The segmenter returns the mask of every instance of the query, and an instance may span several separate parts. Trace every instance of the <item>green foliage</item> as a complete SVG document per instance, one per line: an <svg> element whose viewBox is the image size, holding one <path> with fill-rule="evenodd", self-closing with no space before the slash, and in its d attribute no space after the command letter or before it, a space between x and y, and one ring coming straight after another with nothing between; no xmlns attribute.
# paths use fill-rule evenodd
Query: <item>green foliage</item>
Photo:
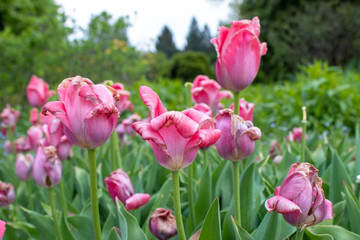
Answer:
<svg viewBox="0 0 360 240"><path fill-rule="evenodd" d="M315 60L328 61L330 65L343 66L359 56L360 52L360 33L358 30L360 27L360 19L357 17L360 10L360 6L359 1L349 0L344 1L334 0L329 1L323 0L319 1L303 0L292 1L280 0L271 1L263 0L245 0L235 8L238 14L242 18L251 18L255 16L259 16L261 23L261 32L260 37L261 41L267 42L269 51L262 59L262 64L260 78L263 82L282 80L287 74L295 72L300 64L306 64Z"/></svg>
<svg viewBox="0 0 360 240"><path fill-rule="evenodd" d="M200 74L207 75L210 77L214 77L214 72L210 68L210 61L209 57L205 54L201 52L197 52L187 51L188 52L183 52L175 54L171 59L170 74L170 78L179 78L185 81L190 81L192 82L195 77Z"/></svg>

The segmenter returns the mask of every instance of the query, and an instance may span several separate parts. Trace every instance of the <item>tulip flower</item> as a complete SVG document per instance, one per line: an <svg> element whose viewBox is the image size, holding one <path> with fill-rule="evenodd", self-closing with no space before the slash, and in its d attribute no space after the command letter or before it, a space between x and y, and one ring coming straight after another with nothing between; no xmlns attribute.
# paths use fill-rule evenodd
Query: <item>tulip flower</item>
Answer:
<svg viewBox="0 0 360 240"><path fill-rule="evenodd" d="M239 116L243 118L245 121L249 121L253 122L253 112L255 104L247 102L244 98L241 98L239 102ZM234 111L234 104L232 103L230 107L230 109Z"/></svg>
<svg viewBox="0 0 360 240"><path fill-rule="evenodd" d="M211 109L207 104L203 103L197 103L199 104L194 105L193 109L194 107L194 109L203 113L212 118L212 113Z"/></svg>
<svg viewBox="0 0 360 240"><path fill-rule="evenodd" d="M13 185L10 183L8 183L0 181L0 206L6 207L13 203L15 199L15 193Z"/></svg>
<svg viewBox="0 0 360 240"><path fill-rule="evenodd" d="M112 198L116 205L116 199L117 197L121 203L125 206L128 211L131 210L136 209L144 205L148 202L150 198L150 194L142 194L144 193L135 194L134 191L133 186L129 177L122 169L118 169L113 172L104 180L108 190L109 194Z"/></svg>
<svg viewBox="0 0 360 240"><path fill-rule="evenodd" d="M231 29L222 26L218 29L219 33L217 38L211 39L211 43L214 45L217 52L216 75L219 83L223 88L231 91L238 92L246 88L252 83L258 72L261 56L265 55L267 51L266 43L260 43L259 39L260 31L260 23L258 17L255 17L251 20L232 21L231 24L232 25Z"/></svg>
<svg viewBox="0 0 360 240"><path fill-rule="evenodd" d="M34 107L41 107L47 102L48 98L55 94L55 91L51 90L49 90L49 86L48 85L44 80L33 75L27 87L27 98L30 105Z"/></svg>
<svg viewBox="0 0 360 240"><path fill-rule="evenodd" d="M61 162L56 152L56 148L52 146L45 147L40 145L37 150L33 166L33 175L35 182L39 185L44 187L49 188L53 187L59 183L61 179L62 169Z"/></svg>
<svg viewBox="0 0 360 240"><path fill-rule="evenodd" d="M119 137L122 141L122 144L124 144L126 140L125 139L126 135L132 136L136 134L136 133L132 127L132 124L136 122L141 120L141 117L136 113L134 113L127 118L125 119L117 126L116 131L118 133Z"/></svg>
<svg viewBox="0 0 360 240"><path fill-rule="evenodd" d="M287 138L288 141L293 142L301 142L302 138L302 133L303 131L301 127L297 127L293 128L291 132L289 134ZM306 134L305 139L308 139L308 135L307 136Z"/></svg>
<svg viewBox="0 0 360 240"><path fill-rule="evenodd" d="M119 112L115 105L115 103L119 97L117 92L111 87L100 84L93 84L91 80L77 76L76 77L63 80L58 89L59 101L49 102L43 107L42 112L45 116L50 112L64 124L64 132L70 142L74 145L89 149L93 149L103 144L109 137L115 128L119 118Z"/></svg>
<svg viewBox="0 0 360 240"><path fill-rule="evenodd" d="M22 136L20 137L14 141L14 145L16 153L17 152L26 152L30 150L31 150L31 148L28 137L24 136Z"/></svg>
<svg viewBox="0 0 360 240"><path fill-rule="evenodd" d="M167 240L171 238L177 234L176 220L174 216L172 215L172 211L169 209L161 208L157 208L152 214L149 220L149 228L151 232L157 239L162 240Z"/></svg>
<svg viewBox="0 0 360 240"><path fill-rule="evenodd" d="M219 138L221 134L220 130L211 129L212 119L206 115L194 109L190 109L180 112L173 111L167 112L158 95L150 87L142 86L139 91L143 102L150 108L152 119L150 123L146 122L137 122L133 124L133 128L142 136L143 140L147 140L152 147L156 158L160 165L173 171L181 169L187 166L193 162L197 154L197 150L201 147L209 146L215 143Z"/></svg>
<svg viewBox="0 0 360 240"><path fill-rule="evenodd" d="M216 81L208 78L207 76L203 75L198 75L193 82L193 85L191 89L192 97L193 101L196 103L204 103L208 105L212 110L214 112L215 112L222 108L220 104L220 102L223 98L227 98L228 99L232 97L232 93L228 91L220 91L221 87Z"/></svg>
<svg viewBox="0 0 360 240"><path fill-rule="evenodd" d="M0 238L1 240L5 232L6 228L6 222L5 222L1 220L0 221Z"/></svg>
<svg viewBox="0 0 360 240"><path fill-rule="evenodd" d="M28 142L32 150L36 150L42 139L43 133L42 129L40 125L34 125L29 128L27 132L28 138Z"/></svg>
<svg viewBox="0 0 360 240"><path fill-rule="evenodd" d="M29 122L33 125L37 125L38 123L38 109L36 108L32 108L30 111Z"/></svg>
<svg viewBox="0 0 360 240"><path fill-rule="evenodd" d="M1 125L2 127L6 129L6 128L15 127L17 122L20 115L20 113L16 110L11 108L9 103L6 106L0 114L0 119L2 120Z"/></svg>
<svg viewBox="0 0 360 240"><path fill-rule="evenodd" d="M255 148L255 141L261 138L261 132L259 128L253 126L252 122L243 120L240 116L235 115L234 112L229 109L224 109L219 112L216 117L216 121L215 128L221 130L222 134L219 140L215 144L219 155L225 159L233 161L238 161L245 158L250 156L253 152Z"/></svg>
<svg viewBox="0 0 360 240"><path fill-rule="evenodd" d="M324 192L322 188L322 179L318 177L318 170L312 165L308 163L303 163L297 162L291 166L289 173L280 186L275 189L274 197L268 199L265 203L265 207L269 212L276 211L282 214L285 220L290 224L302 230L307 227L312 226L318 223L332 218L333 212L333 207L331 201L325 199Z"/></svg>
<svg viewBox="0 0 360 240"><path fill-rule="evenodd" d="M61 138L59 143L56 148L57 148L57 152L60 160L62 161L69 158L72 154L72 144L70 143L65 135L64 134Z"/></svg>
<svg viewBox="0 0 360 240"><path fill-rule="evenodd" d="M32 167L34 159L34 157L30 154L29 153L25 155L21 153L19 153L18 155L17 153L16 164L16 171L17 175L22 181L26 181L32 178Z"/></svg>
<svg viewBox="0 0 360 240"><path fill-rule="evenodd" d="M118 109L120 114L126 110L127 109L129 109L131 112L133 108L133 105L129 99L130 99L130 92L125 90L124 85L120 83L116 83L110 86L115 89L119 95L120 96L119 100L116 104L116 106Z"/></svg>

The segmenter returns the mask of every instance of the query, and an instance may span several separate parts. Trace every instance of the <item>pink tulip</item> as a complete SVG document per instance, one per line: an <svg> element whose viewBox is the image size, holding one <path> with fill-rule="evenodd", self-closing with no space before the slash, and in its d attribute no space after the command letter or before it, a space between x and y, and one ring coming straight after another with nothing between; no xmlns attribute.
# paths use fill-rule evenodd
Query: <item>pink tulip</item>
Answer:
<svg viewBox="0 0 360 240"><path fill-rule="evenodd" d="M239 116L243 118L245 121L249 121L253 122L253 112L255 104L247 102L243 97L239 102ZM230 109L234 111L234 104L232 103L230 107Z"/></svg>
<svg viewBox="0 0 360 240"><path fill-rule="evenodd" d="M34 159L32 155L28 153L28 154L25 155L21 153L19 153L18 155L17 153L16 164L16 171L17 175L22 181L26 181L32 178L32 167Z"/></svg>
<svg viewBox="0 0 360 240"><path fill-rule="evenodd" d="M172 214L172 210L163 208L157 208L152 214L149 220L149 228L151 232L157 239L162 240L167 240L178 234L177 233L176 219Z"/></svg>
<svg viewBox="0 0 360 240"><path fill-rule="evenodd" d="M37 150L33 166L33 175L35 182L39 185L47 188L56 186L60 182L61 178L62 170L61 162L56 152L56 148L52 146L45 147L40 145Z"/></svg>
<svg viewBox="0 0 360 240"><path fill-rule="evenodd" d="M150 109L152 119L150 123L146 122L137 122L133 124L133 128L142 136L143 140L147 140L152 147L156 158L160 165L173 171L181 169L187 166L193 162L197 154L198 148L209 146L215 143L219 138L221 134L220 130L211 129L212 123L212 119L206 115L194 109L188 109L182 112L171 111L167 112L158 95L150 87L142 86L139 91L143 101Z"/></svg>
<svg viewBox="0 0 360 240"><path fill-rule="evenodd" d="M125 144L127 135L132 136L136 134L135 130L132 128L132 124L136 122L141 120L141 117L136 113L134 113L127 118L125 119L117 126L116 131L118 133L119 137L122 141L122 144Z"/></svg>
<svg viewBox="0 0 360 240"><path fill-rule="evenodd" d="M118 108L120 114L126 110L127 109L129 109L131 112L133 108L133 105L129 99L130 99L130 92L125 90L124 85L120 83L116 83L110 86L115 89L118 93L120 97L119 101L116 103L116 107Z"/></svg>
<svg viewBox="0 0 360 240"><path fill-rule="evenodd" d="M333 212L332 204L329 200L325 199L324 193L322 189L322 179L318 177L318 170L312 165L308 163L303 163L297 162L291 166L289 173L280 186L275 189L274 197L267 200L265 204L266 209L270 212L275 211L282 214L285 220L290 224L298 228L304 229L304 228L332 218Z"/></svg>
<svg viewBox="0 0 360 240"><path fill-rule="evenodd" d="M214 112L218 111L221 107L220 105L220 101L224 98L228 98L228 99L232 97L232 93L228 91L220 91L221 87L216 81L208 78L207 76L203 75L198 75L193 82L193 85L191 89L192 97L193 101L196 103L204 103L208 105L212 110Z"/></svg>
<svg viewBox="0 0 360 240"><path fill-rule="evenodd" d="M29 120L32 125L37 125L38 123L38 109L36 108L32 108L30 112L30 115Z"/></svg>
<svg viewBox="0 0 360 240"><path fill-rule="evenodd" d="M243 120L240 116L235 115L230 109L224 109L219 112L216 117L216 123L215 128L221 130L222 134L219 140L215 144L219 155L225 159L233 161L238 161L247 157L251 155L255 148L255 141L261 138L261 132L259 128L253 126L252 122Z"/></svg>
<svg viewBox="0 0 360 240"><path fill-rule="evenodd" d="M6 222L5 222L1 220L0 221L0 238L1 240L4 235L6 228Z"/></svg>
<svg viewBox="0 0 360 240"><path fill-rule="evenodd" d="M4 144L5 149L8 154L12 154L13 153L12 144L10 140L6 140Z"/></svg>
<svg viewBox="0 0 360 240"><path fill-rule="evenodd" d="M42 139L43 133L42 129L40 125L34 125L29 128L27 132L29 145L32 150L36 150Z"/></svg>
<svg viewBox="0 0 360 240"><path fill-rule="evenodd" d="M59 87L58 86L59 101L49 102L43 107L42 112L45 116L50 112L64 124L64 131L69 141L73 144L84 148L93 149L103 144L109 137L115 128L119 118L119 112L115 105L115 103L119 97L117 92L113 88L100 84L94 85L91 80L77 76L76 77L63 80Z"/></svg>
<svg viewBox="0 0 360 240"><path fill-rule="evenodd" d="M108 190L109 194L112 198L116 205L116 197L125 206L127 210L131 210L136 209L144 205L148 202L150 198L150 194L135 194L134 191L133 186L129 177L122 169L118 169L113 172L104 180Z"/></svg>
<svg viewBox="0 0 360 240"><path fill-rule="evenodd" d="M30 150L31 150L31 148L28 137L24 136L22 136L20 137L14 141L14 145L16 153L17 152L26 152Z"/></svg>
<svg viewBox="0 0 360 240"><path fill-rule="evenodd" d="M17 122L20 115L20 113L16 110L11 108L9 103L6 106L0 114L0 119L2 120L1 125L4 129L5 128L15 127Z"/></svg>
<svg viewBox="0 0 360 240"><path fill-rule="evenodd" d="M302 138L302 128L300 127L294 127L290 133L289 134L287 138L288 141L293 142L301 142ZM307 136L306 134L305 139L308 139L308 135Z"/></svg>
<svg viewBox="0 0 360 240"><path fill-rule="evenodd" d="M197 104L193 107L194 109L203 113L211 118L212 118L212 113L211 109L207 104L203 103L199 103Z"/></svg>
<svg viewBox="0 0 360 240"><path fill-rule="evenodd" d="M72 144L70 143L65 135L64 134L61 138L59 143L56 148L57 148L57 152L60 160L62 161L69 158L71 156L72 152Z"/></svg>
<svg viewBox="0 0 360 240"><path fill-rule="evenodd" d="M15 199L15 193L13 185L10 183L8 183L0 181L0 206L6 207L13 203Z"/></svg>
<svg viewBox="0 0 360 240"><path fill-rule="evenodd" d="M228 90L237 92L242 90L249 86L252 83L258 72L261 56L266 54L267 50L266 43L260 43L259 39L260 31L260 23L258 17L255 17L251 20L232 21L232 25L231 29L222 26L218 29L219 33L217 38L211 39L211 43L215 46L217 53L216 73L219 84L224 88Z"/></svg>
<svg viewBox="0 0 360 240"><path fill-rule="evenodd" d="M270 147L269 151L269 155L271 159L274 159L277 155L282 153L282 151L280 145L278 141L273 141Z"/></svg>
<svg viewBox="0 0 360 240"><path fill-rule="evenodd" d="M33 75L27 87L27 98L30 105L34 107L41 107L47 102L48 98L55 94L55 91L51 90L49 90L49 86L48 85L44 80Z"/></svg>

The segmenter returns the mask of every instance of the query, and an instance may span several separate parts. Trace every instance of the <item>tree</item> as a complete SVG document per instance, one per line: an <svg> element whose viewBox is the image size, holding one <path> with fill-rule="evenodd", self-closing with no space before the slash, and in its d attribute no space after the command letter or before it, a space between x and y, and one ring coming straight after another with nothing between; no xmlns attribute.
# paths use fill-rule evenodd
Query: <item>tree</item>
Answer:
<svg viewBox="0 0 360 240"><path fill-rule="evenodd" d="M202 51L203 49L202 45L203 39L203 35L198 26L198 25L197 21L195 17L193 17L191 23L189 30L189 32L186 39L187 39L187 44L185 47L185 51Z"/></svg>
<svg viewBox="0 0 360 240"><path fill-rule="evenodd" d="M156 48L157 52L161 52L165 53L168 58L169 58L178 51L173 40L173 38L171 30L165 25L162 30L161 34L158 36L156 44Z"/></svg>

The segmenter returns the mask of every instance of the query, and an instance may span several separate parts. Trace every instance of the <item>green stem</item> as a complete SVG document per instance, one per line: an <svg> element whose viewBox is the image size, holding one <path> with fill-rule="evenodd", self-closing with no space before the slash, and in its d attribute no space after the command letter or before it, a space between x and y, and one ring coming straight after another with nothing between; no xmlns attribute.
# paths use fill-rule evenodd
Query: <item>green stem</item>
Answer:
<svg viewBox="0 0 360 240"><path fill-rule="evenodd" d="M28 181L23 183L27 184L26 185L27 192L28 198L28 206L30 210L34 210L34 204L32 194L32 188L31 183L32 182Z"/></svg>
<svg viewBox="0 0 360 240"><path fill-rule="evenodd" d="M175 212L176 221L179 240L186 240L186 237L184 229L181 211L180 197L179 182L179 171L172 171L173 189L173 200Z"/></svg>
<svg viewBox="0 0 360 240"><path fill-rule="evenodd" d="M191 231L194 227L194 225L196 221L195 218L194 198L193 191L193 181L194 177L193 176L194 174L193 167L197 167L196 166L194 161L188 168L188 193L189 201L190 215L191 225L190 223Z"/></svg>
<svg viewBox="0 0 360 240"><path fill-rule="evenodd" d="M304 231L305 230L297 229L296 233L295 240L302 240L303 239Z"/></svg>
<svg viewBox="0 0 360 240"><path fill-rule="evenodd" d="M303 119L301 123L302 125L302 129L301 146L301 162L305 162L305 155L306 139L306 125L307 121L306 112L306 107L302 107L303 115Z"/></svg>
<svg viewBox="0 0 360 240"><path fill-rule="evenodd" d="M235 115L239 115L239 106L240 92L233 92L234 100L234 111Z"/></svg>
<svg viewBox="0 0 360 240"><path fill-rule="evenodd" d="M69 216L68 215L66 200L64 188L63 181L63 180L62 178L59 184L61 199L61 203L63 212L65 217Z"/></svg>
<svg viewBox="0 0 360 240"><path fill-rule="evenodd" d="M113 171L117 169L118 168L122 168L122 161L121 157L119 144L118 140L118 136L116 131L114 131L111 136L110 143L111 141L111 157L112 155L111 167Z"/></svg>
<svg viewBox="0 0 360 240"><path fill-rule="evenodd" d="M95 237L96 240L101 240L101 232L100 223L99 212L97 188L97 179L96 166L95 149L88 149L88 153L90 181L90 186L91 204L93 221L93 225Z"/></svg>
<svg viewBox="0 0 360 240"><path fill-rule="evenodd" d="M59 240L62 240L62 237L60 229L58 223L56 214L55 201L54 202L53 188L49 187L51 188L48 188L50 204L53 218L55 228L57 236Z"/></svg>
<svg viewBox="0 0 360 240"><path fill-rule="evenodd" d="M235 218L239 224L241 224L241 220L240 205L240 168L239 170L240 162L238 161L234 161L233 164L233 177L234 195L234 201L235 207L234 205L235 213Z"/></svg>
<svg viewBox="0 0 360 240"><path fill-rule="evenodd" d="M207 149L204 149L202 150L203 154L203 158L204 170L208 165L208 160L207 153Z"/></svg>

